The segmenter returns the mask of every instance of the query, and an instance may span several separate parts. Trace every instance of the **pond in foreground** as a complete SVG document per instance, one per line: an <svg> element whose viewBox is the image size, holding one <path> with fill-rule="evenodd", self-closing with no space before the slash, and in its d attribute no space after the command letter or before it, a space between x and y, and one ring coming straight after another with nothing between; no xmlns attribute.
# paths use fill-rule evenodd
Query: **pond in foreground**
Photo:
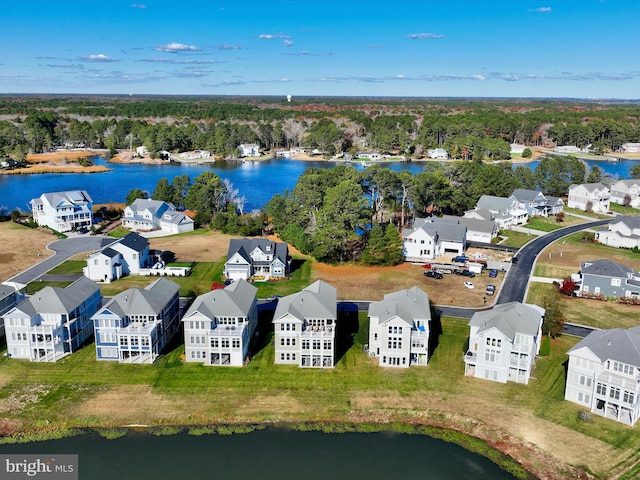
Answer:
<svg viewBox="0 0 640 480"><path fill-rule="evenodd" d="M115 440L107 440L95 434L78 436L52 441L0 446L0 454L79 454L79 479L151 479L155 480L174 479L221 479L246 480L265 479L292 480L361 479L365 480L442 479L511 479L515 478L482 456L466 451L462 447L426 436L389 433L359 433L327 434L319 432L300 432L278 428L267 429L246 434L192 436L185 433L167 436L155 436L145 433L132 433Z"/></svg>

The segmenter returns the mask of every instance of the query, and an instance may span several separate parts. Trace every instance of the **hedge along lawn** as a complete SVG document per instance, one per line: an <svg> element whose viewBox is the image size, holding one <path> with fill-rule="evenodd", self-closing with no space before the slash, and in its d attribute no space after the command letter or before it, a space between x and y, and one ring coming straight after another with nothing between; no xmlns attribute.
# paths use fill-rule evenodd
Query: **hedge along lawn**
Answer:
<svg viewBox="0 0 640 480"><path fill-rule="evenodd" d="M554 295L558 295L566 316L566 322L603 329L610 328L630 328L638 325L640 316L640 306L619 304L615 302L592 300L566 296L558 294L557 287L551 284L531 282L526 302L543 306L545 298Z"/></svg>

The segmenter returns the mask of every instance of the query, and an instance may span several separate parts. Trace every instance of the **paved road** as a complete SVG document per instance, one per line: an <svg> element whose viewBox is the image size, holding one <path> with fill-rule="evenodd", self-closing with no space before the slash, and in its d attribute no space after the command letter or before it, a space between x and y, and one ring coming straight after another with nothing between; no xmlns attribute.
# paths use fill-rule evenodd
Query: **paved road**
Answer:
<svg viewBox="0 0 640 480"><path fill-rule="evenodd" d="M512 265L505 279L496 304L501 304L514 301L523 302L535 259L543 249L551 243L567 235L580 231L600 226L609 223L610 219L606 219L574 225L553 231L546 234L535 239L520 249L517 255L518 263Z"/></svg>
<svg viewBox="0 0 640 480"><path fill-rule="evenodd" d="M46 247L50 250L54 251L54 255L33 266L10 279L10 281L26 284L37 279L56 266L62 263L71 257L79 253L99 250L105 246L115 241L115 239L109 237L95 236L83 236L59 240L51 243Z"/></svg>

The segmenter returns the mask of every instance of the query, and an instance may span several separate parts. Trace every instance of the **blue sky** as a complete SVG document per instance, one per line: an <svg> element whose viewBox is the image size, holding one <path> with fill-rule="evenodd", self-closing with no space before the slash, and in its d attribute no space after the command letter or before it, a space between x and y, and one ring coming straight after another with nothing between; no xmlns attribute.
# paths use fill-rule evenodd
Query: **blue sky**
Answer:
<svg viewBox="0 0 640 480"><path fill-rule="evenodd" d="M180 0L98 1L84 0L0 0L0 93L72 93L254 95L524 97L552 97L640 99L640 0L504 0L500 1L426 0L290 0Z"/></svg>

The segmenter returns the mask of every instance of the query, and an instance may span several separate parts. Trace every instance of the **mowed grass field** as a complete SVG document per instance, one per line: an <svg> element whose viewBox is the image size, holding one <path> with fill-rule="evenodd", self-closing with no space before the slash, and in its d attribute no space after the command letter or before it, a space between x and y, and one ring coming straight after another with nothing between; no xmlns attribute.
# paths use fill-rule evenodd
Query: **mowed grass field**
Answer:
<svg viewBox="0 0 640 480"><path fill-rule="evenodd" d="M434 424L448 426L479 437L500 448L542 478L566 478L572 474L566 465L581 466L604 478L624 465L635 461L640 454L640 438L634 430L594 416L591 422L579 421L577 406L563 400L565 352L578 341L569 337L552 340L552 355L539 359L530 385L501 384L465 377L462 358L468 339L467 321L445 317L441 322L442 334L428 366L405 369L382 369L362 348L369 341L366 314L359 313L357 327L342 342L343 346L335 369L321 370L275 365L271 333L267 326L255 347L251 362L243 368L215 368L182 362L183 346L178 345L152 365L125 365L96 361L94 346L90 345L54 364L38 364L0 357L0 425L6 434L12 429L42 432L73 426L94 427L116 427L133 424L162 425L200 425L212 423L298 422L350 422Z"/></svg>

